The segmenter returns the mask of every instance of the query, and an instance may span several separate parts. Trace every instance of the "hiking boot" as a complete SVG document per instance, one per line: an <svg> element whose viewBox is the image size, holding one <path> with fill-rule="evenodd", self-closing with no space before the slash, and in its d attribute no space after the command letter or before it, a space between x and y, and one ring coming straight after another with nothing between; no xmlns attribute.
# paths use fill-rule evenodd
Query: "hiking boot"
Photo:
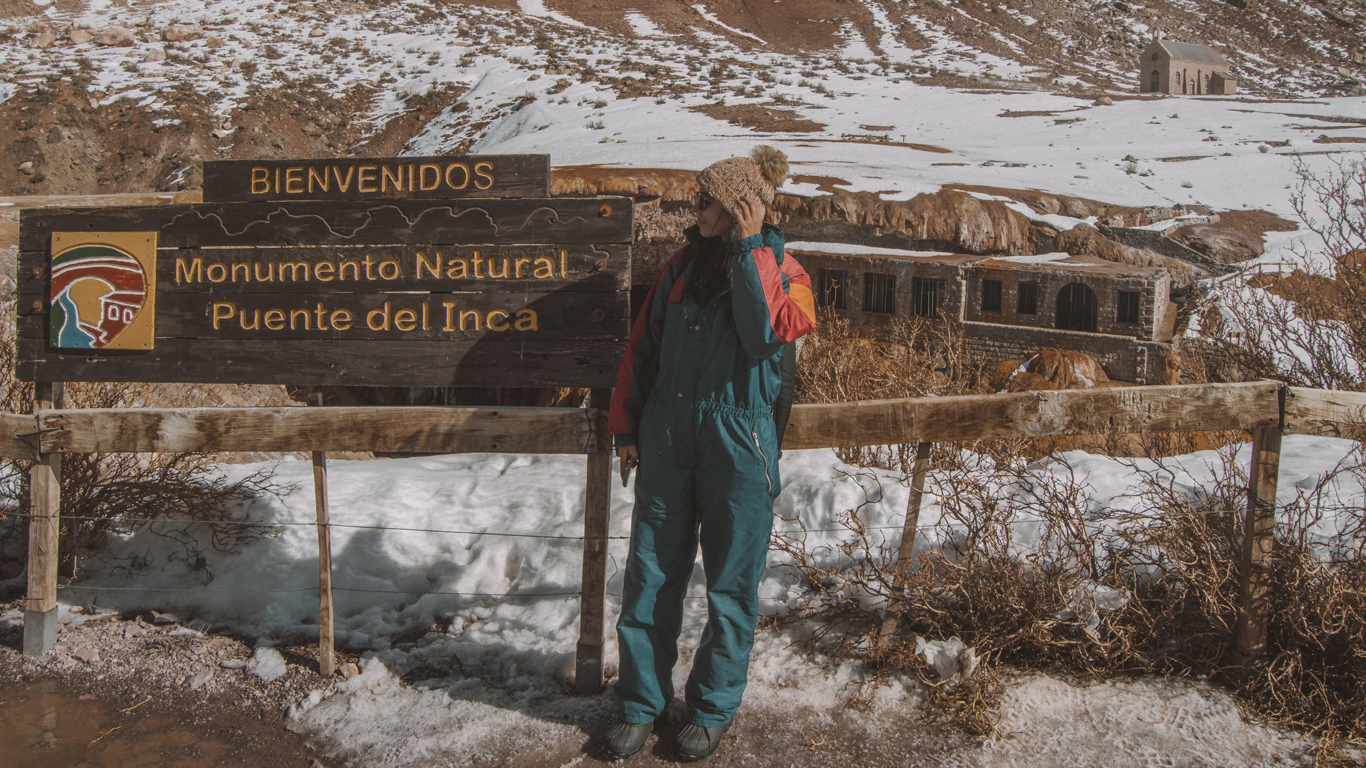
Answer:
<svg viewBox="0 0 1366 768"><path fill-rule="evenodd" d="M645 745L654 728L654 723L634 724L618 720L606 733L606 751L611 759L618 760L626 758L641 750Z"/></svg>
<svg viewBox="0 0 1366 768"><path fill-rule="evenodd" d="M683 760L692 761L703 759L713 753L718 747L722 737L728 730L730 726L729 722L722 725L714 726L703 726L691 723L687 723L679 733L677 739L677 748Z"/></svg>

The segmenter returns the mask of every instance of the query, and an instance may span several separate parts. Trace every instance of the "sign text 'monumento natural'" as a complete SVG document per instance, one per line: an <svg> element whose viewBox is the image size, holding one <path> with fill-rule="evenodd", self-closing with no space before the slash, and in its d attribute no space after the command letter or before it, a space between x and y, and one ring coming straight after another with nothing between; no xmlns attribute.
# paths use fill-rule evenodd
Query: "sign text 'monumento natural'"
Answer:
<svg viewBox="0 0 1366 768"><path fill-rule="evenodd" d="M542 198L228 202L138 208L25 210L20 223L19 377L38 381L150 381L421 386L609 386L629 331L629 272L632 207L629 198ZM447 164L489 162L496 172L501 159L446 158Z"/></svg>

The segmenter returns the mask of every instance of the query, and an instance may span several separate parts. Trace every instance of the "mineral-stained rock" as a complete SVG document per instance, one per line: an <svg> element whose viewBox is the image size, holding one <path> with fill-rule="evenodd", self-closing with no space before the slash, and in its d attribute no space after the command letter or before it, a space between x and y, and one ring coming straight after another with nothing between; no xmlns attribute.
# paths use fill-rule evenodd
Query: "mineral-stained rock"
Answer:
<svg viewBox="0 0 1366 768"><path fill-rule="evenodd" d="M1183 285L1205 276L1203 271L1183 261L1152 252L1123 245L1107 238L1089 224L1079 224L1071 230L1057 235L1056 250L1075 255L1090 255L1109 261L1139 266L1160 266L1171 272L1176 283Z"/></svg>
<svg viewBox="0 0 1366 768"><path fill-rule="evenodd" d="M163 33L163 40L170 42L184 42L201 38L205 32L199 24L189 23L191 24L174 24L167 27Z"/></svg>
<svg viewBox="0 0 1366 768"><path fill-rule="evenodd" d="M98 650L86 645L81 645L71 651L71 656L89 664L95 664L101 659Z"/></svg>
<svg viewBox="0 0 1366 768"><path fill-rule="evenodd" d="M101 30L93 36L93 40L97 45L116 47L126 47L135 45L137 41L132 31L122 26L112 25Z"/></svg>
<svg viewBox="0 0 1366 768"><path fill-rule="evenodd" d="M188 684L192 690L196 690L202 687L212 679L214 672L210 669L204 669L190 676Z"/></svg>

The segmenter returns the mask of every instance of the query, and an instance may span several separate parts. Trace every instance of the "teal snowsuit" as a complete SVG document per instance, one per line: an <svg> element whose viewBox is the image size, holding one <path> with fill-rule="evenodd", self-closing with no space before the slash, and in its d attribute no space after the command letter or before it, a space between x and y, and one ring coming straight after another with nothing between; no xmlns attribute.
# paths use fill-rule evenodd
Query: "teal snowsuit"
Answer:
<svg viewBox="0 0 1366 768"><path fill-rule="evenodd" d="M692 722L708 727L730 722L743 694L758 612L758 583L764 569L772 525L772 504L780 488L773 406L781 388L780 357L787 344L816 327L810 280L794 259L784 258L782 231L766 225L760 234L731 242L733 290L702 307L686 291L693 264L691 248L683 248L666 264L636 322L613 397L611 427L619 446L638 443L640 456L632 530L618 630L621 673L613 689L620 717L627 723L651 723L673 697L672 672L676 659L685 595L700 543L707 584L708 618L685 691ZM686 233L693 246L699 239L695 226ZM730 304L733 321L728 327L723 302Z"/></svg>

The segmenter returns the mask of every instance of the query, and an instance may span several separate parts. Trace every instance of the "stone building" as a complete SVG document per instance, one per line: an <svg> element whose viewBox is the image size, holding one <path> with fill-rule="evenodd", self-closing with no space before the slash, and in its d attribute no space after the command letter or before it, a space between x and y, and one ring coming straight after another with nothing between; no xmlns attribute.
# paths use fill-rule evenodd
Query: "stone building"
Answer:
<svg viewBox="0 0 1366 768"><path fill-rule="evenodd" d="M945 253L887 252L861 247L857 253L823 253L817 243L793 243L789 248L812 277L818 305L841 312L856 329L872 331L888 326L896 315L953 318L962 323L966 351L987 363L1032 356L1045 347L1085 352L1099 361L1110 379L1141 384L1162 383L1163 358L1169 351L1178 308L1170 299L1171 278L1166 269L1113 263L1092 257L1061 254L995 257Z"/></svg>
<svg viewBox="0 0 1366 768"><path fill-rule="evenodd" d="M1237 81L1230 73L1230 62L1208 45L1182 43L1154 37L1140 57L1140 91L1192 95L1227 95L1236 93Z"/></svg>

